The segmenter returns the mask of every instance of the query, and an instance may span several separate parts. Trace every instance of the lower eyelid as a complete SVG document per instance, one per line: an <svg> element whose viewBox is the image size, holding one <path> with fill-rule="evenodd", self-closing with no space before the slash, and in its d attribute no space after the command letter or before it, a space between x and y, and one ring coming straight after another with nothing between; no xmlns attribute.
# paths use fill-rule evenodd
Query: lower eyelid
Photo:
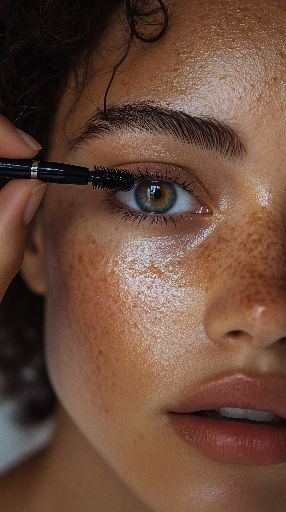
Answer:
<svg viewBox="0 0 286 512"><path fill-rule="evenodd" d="M143 213L143 212L133 210L126 207L121 207L115 204L110 197L105 200L105 212L108 214L115 215L119 217L119 221L123 221L126 222L130 221L133 223L137 221L137 226L138 228L142 221L146 221L150 225L159 225L164 227L168 224L172 225L176 227L178 222L185 220L188 214L163 215Z"/></svg>
<svg viewBox="0 0 286 512"><path fill-rule="evenodd" d="M213 212L209 209L209 213L204 213L200 214L192 212L188 212L169 214L157 214L147 213L142 211L129 208L118 201L116 202L115 193L108 193L104 200L105 212L108 215L116 215L119 219L119 221L132 222L132 225L137 224L137 229L143 222L147 222L150 227L154 226L165 227L168 225L173 228L178 227L183 221L186 226L186 222L191 223L196 220L207 217Z"/></svg>

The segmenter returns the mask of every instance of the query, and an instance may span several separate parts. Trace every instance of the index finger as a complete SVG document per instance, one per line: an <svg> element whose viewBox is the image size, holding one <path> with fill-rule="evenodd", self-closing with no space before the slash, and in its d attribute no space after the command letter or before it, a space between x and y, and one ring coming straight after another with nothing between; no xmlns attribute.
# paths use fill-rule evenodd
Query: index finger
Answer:
<svg viewBox="0 0 286 512"><path fill-rule="evenodd" d="M34 140L34 147L26 142L23 136L9 120L0 113L0 157L7 158L29 158L37 154L42 147L33 139L30 140L32 145ZM26 134L24 134L25 137L30 137Z"/></svg>

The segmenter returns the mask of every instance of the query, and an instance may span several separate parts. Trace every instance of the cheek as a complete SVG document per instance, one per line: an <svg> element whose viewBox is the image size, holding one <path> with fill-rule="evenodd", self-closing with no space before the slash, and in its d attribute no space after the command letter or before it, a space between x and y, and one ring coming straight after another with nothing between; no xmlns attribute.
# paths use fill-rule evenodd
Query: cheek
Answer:
<svg viewBox="0 0 286 512"><path fill-rule="evenodd" d="M190 256L186 257L184 247L171 237L130 237L121 238L103 236L100 227L80 215L72 215L67 211L63 211L61 220L53 221L53 215L46 216L45 243L45 270L47 278L46 325L46 341L47 363L52 382L63 400L67 397L79 406L84 401L83 411L91 410L103 419L138 409L138 402L143 415L147 402L150 409L150 399L155 407L161 407L167 390L174 384L178 385L178 378L183 379L184 371L189 372L190 350L194 359L198 358L199 328L202 311L202 293L200 289L200 272ZM78 396L84 397L79 403Z"/></svg>

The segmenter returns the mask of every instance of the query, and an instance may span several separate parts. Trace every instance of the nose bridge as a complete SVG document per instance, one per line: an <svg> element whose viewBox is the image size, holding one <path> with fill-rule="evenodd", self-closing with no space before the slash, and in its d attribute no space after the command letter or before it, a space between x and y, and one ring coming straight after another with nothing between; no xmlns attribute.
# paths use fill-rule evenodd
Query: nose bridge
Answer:
<svg viewBox="0 0 286 512"><path fill-rule="evenodd" d="M265 209L259 212L255 212L240 222L233 230L233 237L228 237L224 252L221 247L221 258L225 258L225 264L220 264L221 272L216 277L213 285L205 315L205 324L207 333L210 338L219 343L225 343L239 338L259 346L266 346L286 338L286 246L285 228L281 220Z"/></svg>

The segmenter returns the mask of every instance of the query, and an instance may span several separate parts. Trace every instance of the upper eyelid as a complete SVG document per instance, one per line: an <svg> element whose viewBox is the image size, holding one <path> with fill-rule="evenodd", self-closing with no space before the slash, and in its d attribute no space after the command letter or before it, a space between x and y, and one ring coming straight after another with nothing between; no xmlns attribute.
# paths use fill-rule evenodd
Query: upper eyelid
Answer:
<svg viewBox="0 0 286 512"><path fill-rule="evenodd" d="M141 175L141 179L135 180L135 184L141 181L147 177L151 182L152 178L155 181L166 181L174 184L184 189L189 192L194 193L195 188L191 187L191 183L187 183L186 180L182 180L176 175L177 176L160 175L160 173L152 174L154 175L147 173L149 174Z"/></svg>
<svg viewBox="0 0 286 512"><path fill-rule="evenodd" d="M135 169L128 169L134 176L136 182L147 177L151 179L154 178L176 182L181 185L189 181L198 181L202 187L204 187L200 180L191 169L170 163L158 162L149 162L148 163L142 162L133 165L138 167ZM180 171L186 175L188 179L184 178L180 176ZM124 168L132 164L125 164ZM164 173L160 167L162 167L165 171L165 175Z"/></svg>
<svg viewBox="0 0 286 512"><path fill-rule="evenodd" d="M141 169L138 173L134 173L135 181L135 185L145 180L156 181L166 181L175 184L189 192L194 193L195 188L191 186L192 181L195 181L195 178L189 182L185 180L178 175L174 176L170 176L167 170L165 175L160 171L157 170L152 172L147 169L143 171ZM116 192L113 193L116 194Z"/></svg>

